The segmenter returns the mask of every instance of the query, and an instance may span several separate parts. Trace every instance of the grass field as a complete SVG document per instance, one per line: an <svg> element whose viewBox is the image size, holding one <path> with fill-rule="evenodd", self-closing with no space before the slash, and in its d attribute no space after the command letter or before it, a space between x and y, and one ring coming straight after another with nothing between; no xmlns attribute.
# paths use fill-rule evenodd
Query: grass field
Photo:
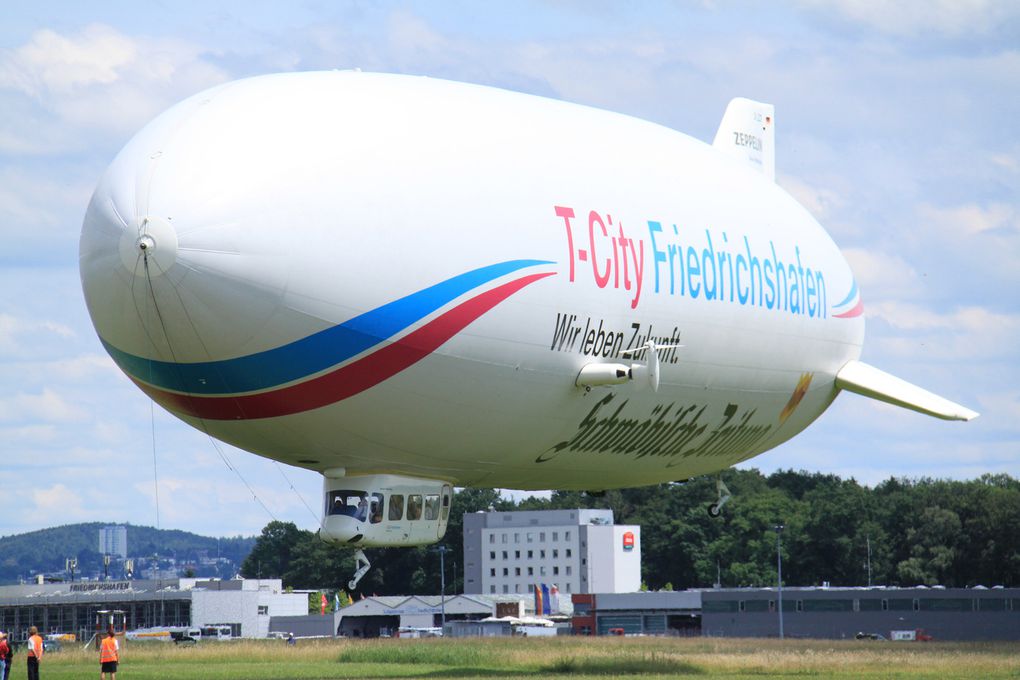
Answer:
<svg viewBox="0 0 1020 680"><path fill-rule="evenodd" d="M605 677L794 678L927 678L946 680L953 678L1020 678L1020 645L1013 643L882 642L733 639L603 638L532 638L444 640L301 641L293 648L280 641L210 642L186 649L163 643L129 643L123 653L118 680L181 678L193 680L320 678L573 678ZM66 645L62 651L44 657L40 676L45 680L99 677L98 653ZM16 656L11 680L26 678L24 653Z"/></svg>

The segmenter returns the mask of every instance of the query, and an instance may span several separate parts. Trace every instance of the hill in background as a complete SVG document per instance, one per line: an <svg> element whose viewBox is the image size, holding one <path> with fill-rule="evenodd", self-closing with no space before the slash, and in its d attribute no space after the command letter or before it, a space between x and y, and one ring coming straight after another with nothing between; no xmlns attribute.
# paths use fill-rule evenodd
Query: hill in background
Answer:
<svg viewBox="0 0 1020 680"><path fill-rule="evenodd" d="M232 577L254 545L254 537L219 538L203 536L179 530L170 530L127 524L127 557L134 560L136 578L154 575L153 570L158 567L162 576L181 575ZM99 551L99 530L110 523L92 522L67 525L16 535L0 537L0 583L9 584L33 578L38 574L60 577L65 576L65 559L78 558L75 577L98 577L104 574L103 556ZM110 578L123 578L125 565L119 558L115 558L109 568Z"/></svg>

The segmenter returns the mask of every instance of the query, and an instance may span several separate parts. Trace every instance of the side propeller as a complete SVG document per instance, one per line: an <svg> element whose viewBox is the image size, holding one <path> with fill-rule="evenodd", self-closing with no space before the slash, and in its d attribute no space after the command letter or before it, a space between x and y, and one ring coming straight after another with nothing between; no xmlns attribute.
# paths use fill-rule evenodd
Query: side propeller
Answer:
<svg viewBox="0 0 1020 680"><path fill-rule="evenodd" d="M628 366L624 364L590 363L582 367L575 381L575 385L587 388L624 383L634 380L641 388L648 384L656 393L659 387L661 371L659 351L680 347L684 345L658 345L650 340L642 346L621 352L623 358L631 358L645 351L649 352L646 363L633 362Z"/></svg>

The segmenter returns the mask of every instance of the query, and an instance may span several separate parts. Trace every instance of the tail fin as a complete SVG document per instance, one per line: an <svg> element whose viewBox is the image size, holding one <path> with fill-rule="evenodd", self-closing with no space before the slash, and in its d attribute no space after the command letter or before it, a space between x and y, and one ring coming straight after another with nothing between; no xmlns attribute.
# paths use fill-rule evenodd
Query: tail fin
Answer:
<svg viewBox="0 0 1020 680"><path fill-rule="evenodd" d="M862 362L851 360L836 374L835 383L837 387L871 398L946 420L971 420L980 414Z"/></svg>
<svg viewBox="0 0 1020 680"><path fill-rule="evenodd" d="M774 106L744 98L734 98L729 103L714 139L713 146L720 151L737 159L745 162L759 170L771 180L775 179L774 127Z"/></svg>

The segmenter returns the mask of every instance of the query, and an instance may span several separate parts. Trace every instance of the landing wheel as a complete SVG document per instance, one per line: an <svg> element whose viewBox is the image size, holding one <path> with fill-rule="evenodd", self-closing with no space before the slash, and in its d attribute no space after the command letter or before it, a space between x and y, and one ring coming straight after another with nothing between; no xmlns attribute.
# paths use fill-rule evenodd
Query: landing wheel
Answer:
<svg viewBox="0 0 1020 680"><path fill-rule="evenodd" d="M718 518L721 514L721 508L715 503L711 503L707 508L707 512L710 517L714 518Z"/></svg>

